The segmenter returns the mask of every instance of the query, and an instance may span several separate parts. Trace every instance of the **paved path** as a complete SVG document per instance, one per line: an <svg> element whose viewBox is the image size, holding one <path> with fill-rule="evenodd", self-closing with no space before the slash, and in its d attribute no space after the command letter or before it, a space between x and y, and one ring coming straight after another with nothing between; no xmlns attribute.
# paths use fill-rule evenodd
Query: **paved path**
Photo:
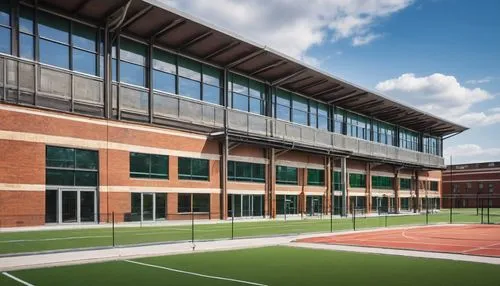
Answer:
<svg viewBox="0 0 500 286"><path fill-rule="evenodd" d="M200 252L230 250L271 246L285 246L302 247L327 250L348 251L367 253L373 253L416 257L446 259L494 264L500 265L500 258L481 257L477 256L425 252L387 249L363 247L357 247L334 245L328 245L292 242L298 239L302 239L311 237L352 233L353 231L334 233L319 233L289 236L282 236L258 238L196 242L193 249L193 244L189 242L156 245L89 250L16 256L0 258L0 271L10 271L15 270L59 266L129 259L143 257L182 254ZM374 230L356 231L357 233Z"/></svg>

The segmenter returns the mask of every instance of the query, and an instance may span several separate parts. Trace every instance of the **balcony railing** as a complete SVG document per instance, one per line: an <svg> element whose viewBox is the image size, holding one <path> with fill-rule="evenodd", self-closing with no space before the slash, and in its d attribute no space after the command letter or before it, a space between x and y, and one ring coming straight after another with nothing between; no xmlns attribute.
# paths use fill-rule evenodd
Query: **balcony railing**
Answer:
<svg viewBox="0 0 500 286"><path fill-rule="evenodd" d="M25 105L34 105L49 108L104 117L104 83L101 78L85 75L54 67L5 55L0 55L0 100ZM444 167L444 158L437 156L413 151L369 141L255 114L228 109L228 129L252 135L268 137L300 143L305 145L349 151L358 156L382 159L388 161L431 167ZM150 90L145 88L114 82L112 86L112 109L114 117L145 121L161 122L165 120L188 123L213 128L219 128L224 127L224 117L225 107L172 94L153 91L152 107L149 100Z"/></svg>

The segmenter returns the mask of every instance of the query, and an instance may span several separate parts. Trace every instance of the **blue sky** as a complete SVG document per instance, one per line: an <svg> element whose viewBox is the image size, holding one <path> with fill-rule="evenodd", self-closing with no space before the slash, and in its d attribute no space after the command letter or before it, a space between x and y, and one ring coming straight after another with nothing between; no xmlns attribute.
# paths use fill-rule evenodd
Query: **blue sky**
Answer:
<svg viewBox="0 0 500 286"><path fill-rule="evenodd" d="M496 0L323 0L300 1L296 0L163 0L174 6L225 29L233 31L247 38L267 45L345 79L471 128L471 129L444 142L446 158L453 154L453 163L500 160L500 63L500 1Z"/></svg>

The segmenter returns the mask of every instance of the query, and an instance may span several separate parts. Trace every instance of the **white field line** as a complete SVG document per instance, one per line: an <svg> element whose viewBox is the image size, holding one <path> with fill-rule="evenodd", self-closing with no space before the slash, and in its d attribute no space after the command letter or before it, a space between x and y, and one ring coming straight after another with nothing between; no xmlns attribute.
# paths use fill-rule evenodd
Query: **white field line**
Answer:
<svg viewBox="0 0 500 286"><path fill-rule="evenodd" d="M242 284L252 285L259 286L267 286L269 285L259 283L229 278L216 276L207 275L198 273L185 271L156 265L144 263L139 262L131 260L123 260L123 261L144 266L155 268L166 270L179 273L190 275L207 278L212 279L228 281L234 282Z"/></svg>
<svg viewBox="0 0 500 286"><path fill-rule="evenodd" d="M31 284L21 279L10 274L6 272L2 272L3 275L12 279L26 286L36 286L33 284Z"/></svg>
<svg viewBox="0 0 500 286"><path fill-rule="evenodd" d="M463 252L463 253L467 253L480 250L489 249L494 246L499 245L500 245L500 242L495 242L495 243L488 245L474 248L464 251Z"/></svg>
<svg viewBox="0 0 500 286"><path fill-rule="evenodd" d="M112 236L79 236L75 237L58 237L54 238L34 239L26 239L12 240L0 241L0 243L10 243L29 242L48 241L68 240L79 239L98 238L109 238Z"/></svg>

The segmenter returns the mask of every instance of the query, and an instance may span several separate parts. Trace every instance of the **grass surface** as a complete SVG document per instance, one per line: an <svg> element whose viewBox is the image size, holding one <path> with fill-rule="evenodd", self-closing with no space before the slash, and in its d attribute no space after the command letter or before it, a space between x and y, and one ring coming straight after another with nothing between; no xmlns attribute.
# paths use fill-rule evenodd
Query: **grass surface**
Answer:
<svg viewBox="0 0 500 286"><path fill-rule="evenodd" d="M373 254L366 254L283 247L267 247L264 248L158 257L133 260L139 262L207 275L236 279L272 286L283 285L376 285L392 286L431 285L449 286L466 285L499 285L500 281L498 274L500 266L485 264ZM104 285L108 286L143 285L202 285L206 286L225 285L245 285L245 284L197 276L120 261L103 263L8 272L27 282L37 286L68 285ZM0 274L0 285L7 286L21 285Z"/></svg>
<svg viewBox="0 0 500 286"><path fill-rule="evenodd" d="M111 247L113 242L113 234L111 224L103 228L34 231L24 232L0 232L0 254L31 252L93 247ZM234 223L234 237L246 237L304 233L311 232L329 232L331 226L328 217L321 219L289 220L288 221L278 220L238 222ZM127 245L192 240L192 225L163 226L125 227L115 227L114 237L116 245ZM356 229L412 225L426 225L426 215L406 215L404 216L387 216L371 217L357 216L355 225ZM196 221L194 236L195 240L222 239L232 238L232 223L204 224ZM481 217L476 215L476 209L458 209L453 212L453 223L480 223ZM333 231L342 231L354 229L353 218L335 218L332 223ZM428 224L449 223L449 210L444 210L436 214L428 214Z"/></svg>

